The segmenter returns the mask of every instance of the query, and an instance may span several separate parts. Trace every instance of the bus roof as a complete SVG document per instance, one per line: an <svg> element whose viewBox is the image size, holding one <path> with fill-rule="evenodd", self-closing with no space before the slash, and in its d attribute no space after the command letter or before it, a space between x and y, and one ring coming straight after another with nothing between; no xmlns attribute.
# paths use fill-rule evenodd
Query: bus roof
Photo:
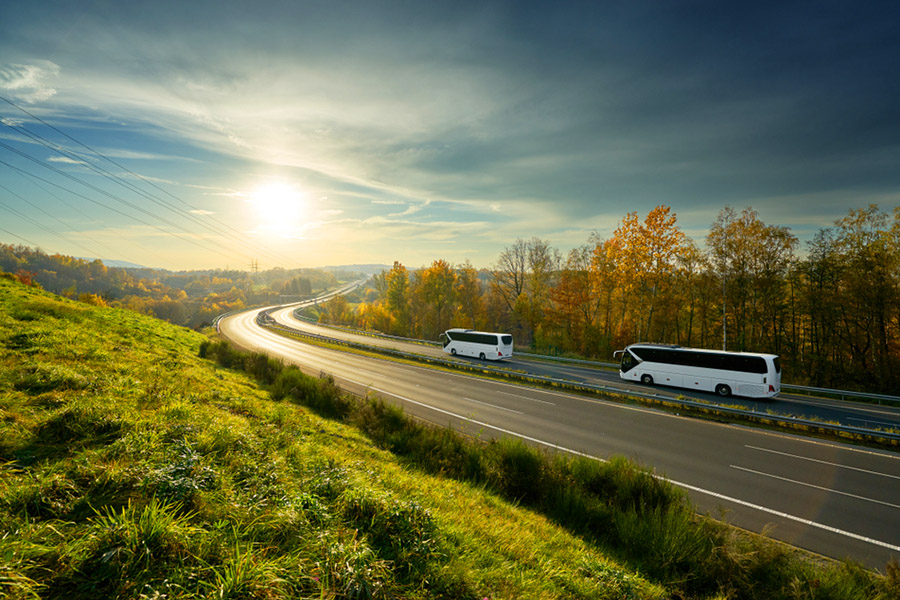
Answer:
<svg viewBox="0 0 900 600"><path fill-rule="evenodd" d="M728 351L708 349L685 347L678 345L672 345L656 343L651 343L639 342L627 346L626 350L634 348L662 348L679 351L685 351L706 353L715 354L742 355L748 356L771 357L776 357L779 355L768 353L747 352L737 351Z"/></svg>
<svg viewBox="0 0 900 600"><path fill-rule="evenodd" d="M445 331L450 332L459 332L478 333L482 333L496 335L510 335L510 334L499 332L492 332L461 328L452 328Z"/></svg>

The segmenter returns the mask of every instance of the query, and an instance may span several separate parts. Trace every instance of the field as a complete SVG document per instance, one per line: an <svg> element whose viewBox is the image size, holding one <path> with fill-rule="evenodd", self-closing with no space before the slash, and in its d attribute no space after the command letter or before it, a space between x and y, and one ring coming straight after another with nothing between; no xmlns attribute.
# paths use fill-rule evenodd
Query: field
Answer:
<svg viewBox="0 0 900 600"><path fill-rule="evenodd" d="M0 597L23 598L612 598L619 599L896 598L900 583L895 569L883 577L851 564L814 561L792 550L696 516L681 494L621 459L606 464L548 456L511 440L488 444L415 423L377 400L345 398L328 379L312 379L261 356L242 355L195 332L128 311L82 305L0 277Z"/></svg>

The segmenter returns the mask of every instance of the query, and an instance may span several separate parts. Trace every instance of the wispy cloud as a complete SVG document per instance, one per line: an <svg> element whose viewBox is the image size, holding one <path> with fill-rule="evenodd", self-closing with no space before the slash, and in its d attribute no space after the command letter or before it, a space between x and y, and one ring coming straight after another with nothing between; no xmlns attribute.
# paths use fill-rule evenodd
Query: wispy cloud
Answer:
<svg viewBox="0 0 900 600"><path fill-rule="evenodd" d="M49 60L36 59L27 64L18 64L14 63L0 64L0 89L10 92L13 97L28 103L35 103L45 101L54 96L58 92L53 85L60 72L60 67Z"/></svg>

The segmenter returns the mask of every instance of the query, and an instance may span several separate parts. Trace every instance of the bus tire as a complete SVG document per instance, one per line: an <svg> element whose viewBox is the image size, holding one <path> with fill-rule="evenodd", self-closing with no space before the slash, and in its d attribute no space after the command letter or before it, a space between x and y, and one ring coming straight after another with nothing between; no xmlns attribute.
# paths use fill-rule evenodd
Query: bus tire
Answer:
<svg viewBox="0 0 900 600"><path fill-rule="evenodd" d="M481 360L485 360L485 355L483 352L479 354L479 359Z"/></svg>
<svg viewBox="0 0 900 600"><path fill-rule="evenodd" d="M718 384L715 388L716 394L722 397L727 397L731 396L732 391L728 385L724 384Z"/></svg>
<svg viewBox="0 0 900 600"><path fill-rule="evenodd" d="M649 374L645 374L641 376L641 382L646 385L652 385L654 381L652 376Z"/></svg>
<svg viewBox="0 0 900 600"><path fill-rule="evenodd" d="M450 352L450 353L452 356L456 356L457 353L455 348L452 348Z"/></svg>

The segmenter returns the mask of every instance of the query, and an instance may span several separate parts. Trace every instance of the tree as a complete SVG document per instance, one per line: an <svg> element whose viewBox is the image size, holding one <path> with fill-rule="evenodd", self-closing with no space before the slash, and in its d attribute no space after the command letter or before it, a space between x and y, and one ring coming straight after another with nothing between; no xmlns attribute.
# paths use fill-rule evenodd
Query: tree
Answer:
<svg viewBox="0 0 900 600"><path fill-rule="evenodd" d="M457 277L450 264L442 259L434 261L430 267L418 273L421 283L418 287L418 293L431 319L426 317L426 321L423 325L425 337L429 339L434 338L449 327L456 299L456 291Z"/></svg>
<svg viewBox="0 0 900 600"><path fill-rule="evenodd" d="M676 223L676 216L668 206L659 205L650 212L642 223L635 212L628 213L614 233L613 240L607 247L607 260L615 265L616 283L621 287L623 298L623 318L627 314L636 327L638 340L663 340L668 334L670 319L658 319L657 314L658 307L666 294L670 293L674 274L678 265L678 258L684 250L685 236Z"/></svg>
<svg viewBox="0 0 900 600"><path fill-rule="evenodd" d="M842 274L840 290L843 318L841 341L852 351L848 359L859 377L871 378L877 381L882 389L896 389L900 377L896 374L899 366L900 335L898 331L900 307L900 246L894 234L900 227L897 221L900 212L895 211L895 221L892 227L888 227L888 216L872 204L867 209L851 210L848 216L836 222L834 248L838 253Z"/></svg>
<svg viewBox="0 0 900 600"><path fill-rule="evenodd" d="M784 286L788 271L793 261L793 252L798 240L786 227L767 226L760 220L757 212L748 207L738 216L730 206L720 212L707 237L707 244L713 264L722 287L722 313L723 349L777 351L783 311ZM730 314L732 327L728 328Z"/></svg>
<svg viewBox="0 0 900 600"><path fill-rule="evenodd" d="M477 271L468 260L457 268L456 298L457 306L452 324L459 327L477 329L481 328L479 324L483 318L484 304L482 297L482 285Z"/></svg>
<svg viewBox="0 0 900 600"><path fill-rule="evenodd" d="M396 324L393 334L410 335L410 294L409 290L410 284L408 270L396 260L393 266L386 276L386 282L387 286L385 299L388 312Z"/></svg>
<svg viewBox="0 0 900 600"><path fill-rule="evenodd" d="M492 273L492 291L502 300L511 316L517 337L527 343L532 340L534 333L540 326L543 319L543 312L548 303L553 280L559 270L560 256L558 250L553 249L549 244L537 238L526 241L520 238L511 246L504 249Z"/></svg>

